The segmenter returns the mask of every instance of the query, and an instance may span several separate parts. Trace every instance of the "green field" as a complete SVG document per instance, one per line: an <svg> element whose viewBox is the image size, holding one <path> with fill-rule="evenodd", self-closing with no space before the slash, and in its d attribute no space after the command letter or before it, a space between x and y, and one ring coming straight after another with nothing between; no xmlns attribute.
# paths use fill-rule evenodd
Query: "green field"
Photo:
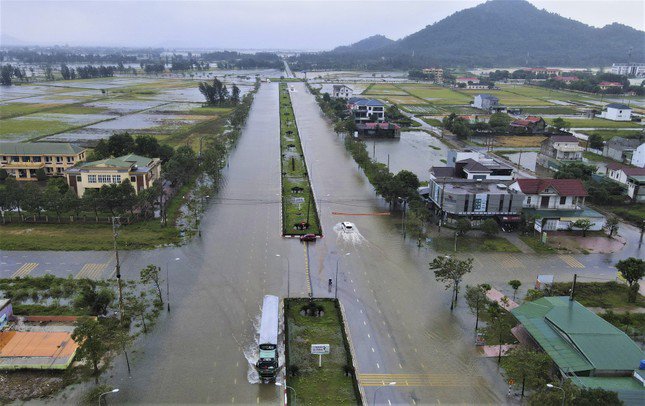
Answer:
<svg viewBox="0 0 645 406"><path fill-rule="evenodd" d="M368 95L396 95L405 96L408 94L393 84L372 84L361 94Z"/></svg>
<svg viewBox="0 0 645 406"><path fill-rule="evenodd" d="M0 122L0 139L22 141L30 138L34 138L67 130L72 128L75 126L61 121L51 120L37 120L13 118L11 119L5 119Z"/></svg>
<svg viewBox="0 0 645 406"><path fill-rule="evenodd" d="M296 376L287 378L287 384L295 390L289 390L289 404L308 405L356 405L360 401L356 392L352 376L346 376L343 368L351 364L351 357L346 350L340 311L335 301L316 299L312 303L320 307L324 314L319 317L301 315L301 309L311 301L307 299L291 299L285 301L285 320L287 335L286 339L287 343L286 348L289 355L287 371L291 371L294 366L298 368ZM330 344L330 354L322 355L322 367L318 368L318 356L310 354L311 344Z"/></svg>
<svg viewBox="0 0 645 406"><path fill-rule="evenodd" d="M499 90L459 90L459 92L469 95L473 98L476 95L484 93L498 97L500 104L508 106L541 106L552 105L553 103L545 100L541 100L536 98L527 96L517 92L512 93L507 91Z"/></svg>
<svg viewBox="0 0 645 406"><path fill-rule="evenodd" d="M634 122L628 121L615 121L607 120L602 118L586 119L575 119L568 118L564 119L571 125L571 128L645 128L643 125ZM545 120L548 124L552 124L554 118L548 118Z"/></svg>
<svg viewBox="0 0 645 406"><path fill-rule="evenodd" d="M457 238L457 252L520 252L520 250L503 237L478 237L462 236ZM437 237L432 239L432 242L435 249L440 252L454 252L454 237Z"/></svg>
<svg viewBox="0 0 645 406"><path fill-rule="evenodd" d="M472 98L454 91L450 89L443 87L419 84L411 84L407 85L403 85L400 87L412 95L427 100L433 104L469 104L472 100Z"/></svg>
<svg viewBox="0 0 645 406"><path fill-rule="evenodd" d="M640 131L628 130L620 129L613 130L585 130L581 132L587 135L600 135L605 141L615 137L635 137L644 132Z"/></svg>

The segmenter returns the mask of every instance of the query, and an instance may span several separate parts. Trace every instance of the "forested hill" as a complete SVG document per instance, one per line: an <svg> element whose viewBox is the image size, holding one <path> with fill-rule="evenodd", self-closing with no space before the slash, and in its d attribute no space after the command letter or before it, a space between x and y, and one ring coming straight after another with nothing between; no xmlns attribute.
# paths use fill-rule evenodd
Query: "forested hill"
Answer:
<svg viewBox="0 0 645 406"><path fill-rule="evenodd" d="M607 66L614 62L623 62L627 60L628 50L632 49L631 61L642 62L645 58L645 32L615 23L601 28L597 28L542 10L523 0L491 0L478 6L460 11L411 35L376 48L341 47L329 52L301 55L299 61L303 66L315 64L321 67L333 67L408 68L434 65L441 66L593 66ZM354 51L350 58L347 54L347 48Z"/></svg>
<svg viewBox="0 0 645 406"><path fill-rule="evenodd" d="M334 49L332 52L356 52L373 51L381 48L396 42L382 35L374 35L362 40L348 46L340 46Z"/></svg>

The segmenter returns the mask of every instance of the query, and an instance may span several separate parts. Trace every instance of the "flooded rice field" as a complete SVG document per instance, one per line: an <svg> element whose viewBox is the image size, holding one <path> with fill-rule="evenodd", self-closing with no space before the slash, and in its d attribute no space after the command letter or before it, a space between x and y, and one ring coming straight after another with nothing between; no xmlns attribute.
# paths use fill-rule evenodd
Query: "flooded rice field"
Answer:
<svg viewBox="0 0 645 406"><path fill-rule="evenodd" d="M390 172L397 174L400 170L406 169L414 173L418 176L420 181L427 181L429 177L429 169L433 166L444 166L448 149L440 140L424 131L403 131L401 135L400 139L382 139L366 140L366 146L370 157L375 159L379 162L390 165Z"/></svg>

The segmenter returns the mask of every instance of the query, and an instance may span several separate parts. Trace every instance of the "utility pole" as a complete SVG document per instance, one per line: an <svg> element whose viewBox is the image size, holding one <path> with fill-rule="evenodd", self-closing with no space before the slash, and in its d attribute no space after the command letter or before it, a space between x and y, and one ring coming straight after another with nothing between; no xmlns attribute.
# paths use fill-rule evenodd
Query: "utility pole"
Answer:
<svg viewBox="0 0 645 406"><path fill-rule="evenodd" d="M121 324L123 324L124 318L123 296L122 293L122 284L120 268L120 262L118 249L117 244L117 238L118 236L117 229L120 225L119 223L120 217L112 217L113 244L114 248L116 264L116 275L118 284L119 302L119 315Z"/></svg>
<svg viewBox="0 0 645 406"><path fill-rule="evenodd" d="M577 274L574 274L573 281L571 289L570 296L569 300L572 301L574 300L575 288L576 288Z"/></svg>

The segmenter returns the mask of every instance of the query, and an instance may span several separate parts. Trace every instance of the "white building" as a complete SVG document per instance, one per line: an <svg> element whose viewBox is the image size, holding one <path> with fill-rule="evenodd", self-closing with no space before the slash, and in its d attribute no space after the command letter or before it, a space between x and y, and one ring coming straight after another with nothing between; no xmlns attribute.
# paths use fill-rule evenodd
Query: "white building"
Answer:
<svg viewBox="0 0 645 406"><path fill-rule="evenodd" d="M345 85L340 84L342 85L333 85L332 92L332 97L335 98L349 99L349 98L353 97L353 89Z"/></svg>
<svg viewBox="0 0 645 406"><path fill-rule="evenodd" d="M617 103L611 103L606 106L606 110L601 113L600 117L610 120L615 121L630 121L631 117L632 109L628 106L623 104Z"/></svg>
<svg viewBox="0 0 645 406"><path fill-rule="evenodd" d="M645 166L645 143L642 143L641 145L636 148L632 155L631 162L632 165L640 168L644 168Z"/></svg>
<svg viewBox="0 0 645 406"><path fill-rule="evenodd" d="M499 105L499 99L496 97L489 94L479 94L474 97L473 107L483 110L488 110Z"/></svg>
<svg viewBox="0 0 645 406"><path fill-rule="evenodd" d="M621 75L631 76L638 77L645 77L645 63L633 63L629 64L625 63L612 63L611 73Z"/></svg>

